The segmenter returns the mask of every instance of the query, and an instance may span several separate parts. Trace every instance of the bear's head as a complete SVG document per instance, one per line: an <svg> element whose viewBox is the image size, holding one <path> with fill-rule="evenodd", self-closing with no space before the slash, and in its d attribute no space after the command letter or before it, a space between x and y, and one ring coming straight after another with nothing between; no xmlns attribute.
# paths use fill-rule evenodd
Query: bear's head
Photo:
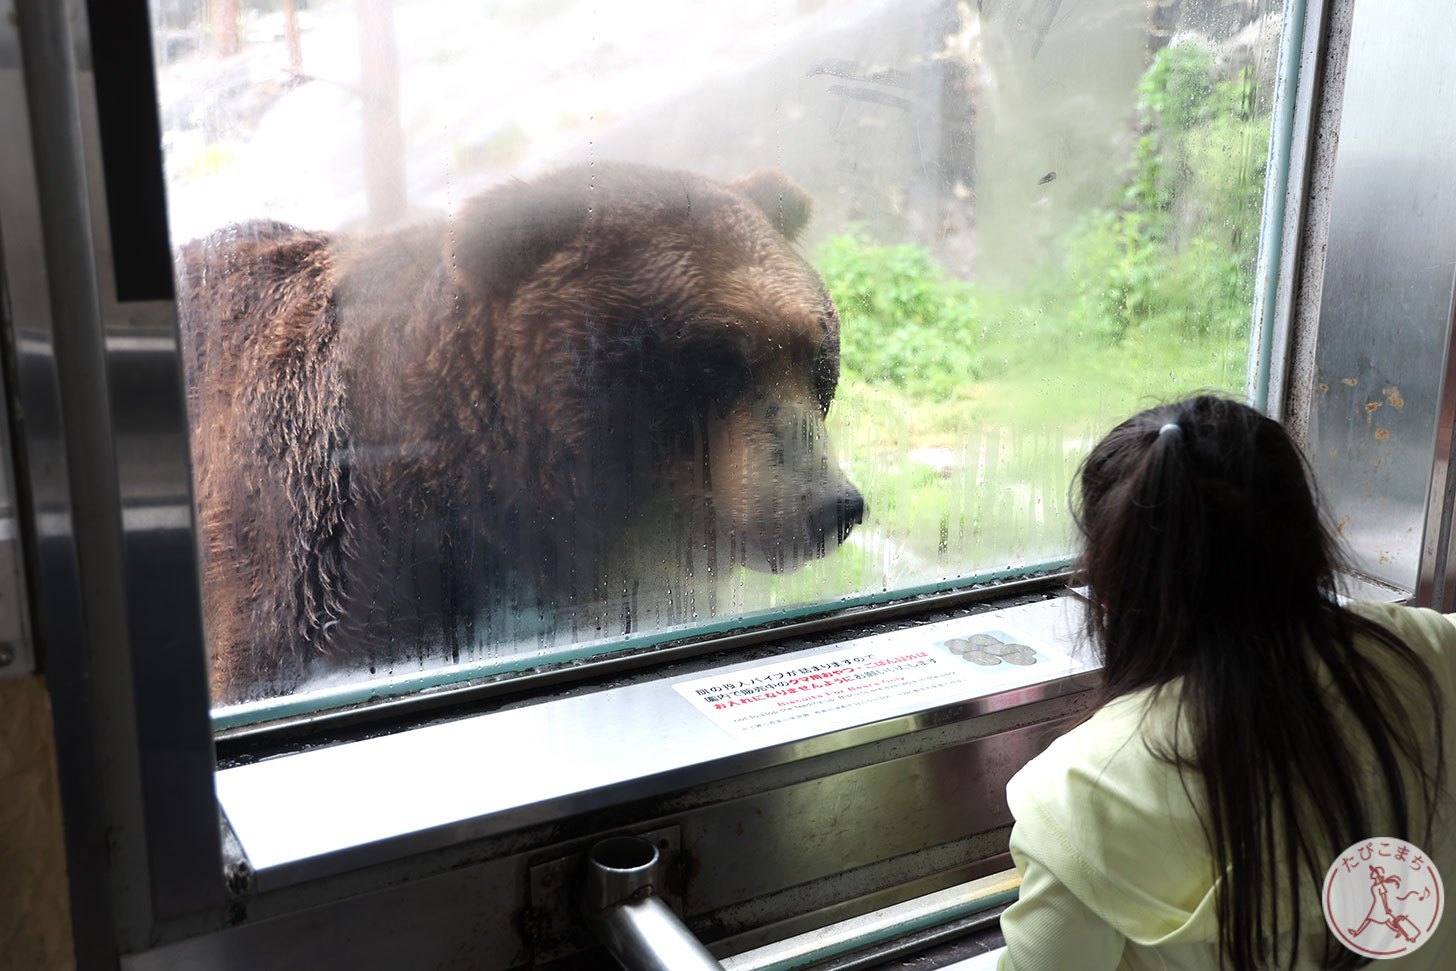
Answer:
<svg viewBox="0 0 1456 971"><path fill-rule="evenodd" d="M760 173L727 185L691 174L634 166L596 164L494 189L473 201L453 222L448 257L458 285L490 310L488 346L481 348L496 404L493 421L503 423L516 449L491 488L581 556L592 545L609 550L623 531L673 518L672 541L708 547L719 562L779 573L836 549L863 516L865 502L838 466L824 427L839 375L839 317L822 281L793 245L810 215L810 199L778 173Z"/></svg>

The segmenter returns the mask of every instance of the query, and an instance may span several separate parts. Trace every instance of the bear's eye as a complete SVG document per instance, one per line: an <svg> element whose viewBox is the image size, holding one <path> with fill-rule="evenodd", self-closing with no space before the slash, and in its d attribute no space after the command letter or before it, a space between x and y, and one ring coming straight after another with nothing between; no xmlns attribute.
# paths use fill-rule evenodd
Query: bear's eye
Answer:
<svg viewBox="0 0 1456 971"><path fill-rule="evenodd" d="M716 347L699 351L688 376L694 390L704 398L720 402L728 402L738 399L749 385L751 376L748 362L735 348Z"/></svg>

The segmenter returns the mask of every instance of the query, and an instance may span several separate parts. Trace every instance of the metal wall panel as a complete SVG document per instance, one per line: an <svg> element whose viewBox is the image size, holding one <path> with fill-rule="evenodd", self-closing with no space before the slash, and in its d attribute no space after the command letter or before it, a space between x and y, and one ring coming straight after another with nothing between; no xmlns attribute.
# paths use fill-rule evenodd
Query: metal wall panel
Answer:
<svg viewBox="0 0 1456 971"><path fill-rule="evenodd" d="M1456 39L1456 7L1445 0L1407 0L1397 17L1384 3L1355 5L1338 152L1335 168L1309 433L1311 459L1332 513L1362 572L1403 589L1415 590L1421 558L1422 522L1430 479L1456 264L1456 94L1448 53Z"/></svg>
<svg viewBox="0 0 1456 971"><path fill-rule="evenodd" d="M1004 788L1011 775L1040 751L1048 739L1070 727L1069 722L1018 729L965 744L869 766L856 771L810 781L715 806L684 823L684 844L712 877L691 884L686 900L687 913L699 914L742 901L1012 823Z"/></svg>

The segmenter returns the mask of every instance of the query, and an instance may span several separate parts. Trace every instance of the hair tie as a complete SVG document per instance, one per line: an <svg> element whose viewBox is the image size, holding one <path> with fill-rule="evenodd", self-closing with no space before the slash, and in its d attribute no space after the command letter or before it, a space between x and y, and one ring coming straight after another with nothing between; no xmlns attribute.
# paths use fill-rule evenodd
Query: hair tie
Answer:
<svg viewBox="0 0 1456 971"><path fill-rule="evenodd" d="M1160 427L1158 434L1160 438L1167 437L1181 439L1183 432L1181 426L1176 423L1167 423Z"/></svg>

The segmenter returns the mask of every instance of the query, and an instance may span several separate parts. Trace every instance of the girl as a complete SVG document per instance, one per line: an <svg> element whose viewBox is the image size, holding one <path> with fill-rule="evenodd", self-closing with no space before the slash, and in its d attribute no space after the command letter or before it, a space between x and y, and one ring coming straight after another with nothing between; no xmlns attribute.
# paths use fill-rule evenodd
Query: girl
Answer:
<svg viewBox="0 0 1456 971"><path fill-rule="evenodd" d="M1379 604L1339 605L1335 591L1336 546L1319 515L1304 459L1279 424L1232 400L1202 397L1140 413L1117 427L1093 449L1080 471L1076 517L1084 542L1084 575L1091 592L1086 631L1104 659L1100 707L1010 780L1007 798L1016 819L1010 850L1022 878L1020 897L1001 918L1007 944L1000 971L1100 971L1104 969L1347 968L1367 963L1329 934L1320 907L1325 873L1355 842L1384 837L1412 842L1451 878L1456 876L1456 847L1444 758L1456 695L1456 625L1435 612ZM1386 965L1392 969L1456 968L1456 916L1449 915L1417 950Z"/></svg>

